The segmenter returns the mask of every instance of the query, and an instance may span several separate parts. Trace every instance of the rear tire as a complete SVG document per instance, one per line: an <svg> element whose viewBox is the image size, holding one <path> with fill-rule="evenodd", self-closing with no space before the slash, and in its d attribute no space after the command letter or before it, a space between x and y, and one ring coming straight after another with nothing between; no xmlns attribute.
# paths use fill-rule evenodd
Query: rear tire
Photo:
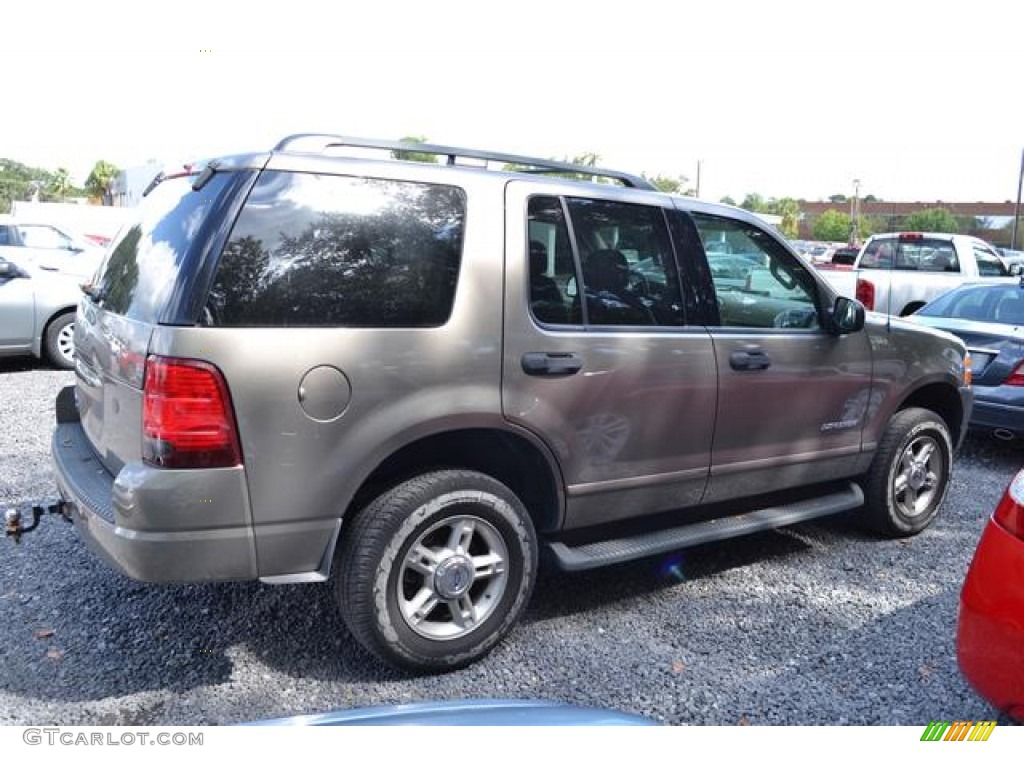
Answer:
<svg viewBox="0 0 1024 768"><path fill-rule="evenodd" d="M871 466L863 479L863 489L865 494L864 523L874 531L889 537L904 537L918 534L932 522L945 498L949 485L952 461L953 445L948 428L940 417L925 408L909 408L895 414L884 432Z"/></svg>
<svg viewBox="0 0 1024 768"><path fill-rule="evenodd" d="M533 587L538 560L536 536L527 511L515 494L494 478L469 470L444 470L424 474L397 485L366 506L346 526L335 564L335 589L342 616L357 641L387 663L412 671L447 671L461 668L485 656L509 631L527 605Z"/></svg>
<svg viewBox="0 0 1024 768"><path fill-rule="evenodd" d="M74 312L67 312L53 319L47 329L45 337L45 351L47 359L51 364L59 368L67 370L73 369L74 365L73 355L74 351L74 344L73 340L75 316Z"/></svg>

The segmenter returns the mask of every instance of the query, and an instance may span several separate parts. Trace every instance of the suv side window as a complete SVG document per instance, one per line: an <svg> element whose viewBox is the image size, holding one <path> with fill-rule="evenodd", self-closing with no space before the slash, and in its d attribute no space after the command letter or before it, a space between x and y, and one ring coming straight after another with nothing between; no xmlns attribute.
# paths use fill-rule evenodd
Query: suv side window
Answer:
<svg viewBox="0 0 1024 768"><path fill-rule="evenodd" d="M578 282L576 265L561 199L556 197L532 197L528 205L528 246L530 293L530 309L535 318L541 323L557 325L580 324L582 320L580 316L573 317L573 300Z"/></svg>
<svg viewBox="0 0 1024 768"><path fill-rule="evenodd" d="M250 194L221 257L208 305L207 323L234 326L436 327L445 324L452 310L462 250L466 197L461 189L445 185L351 177L270 171L263 173Z"/></svg>
<svg viewBox="0 0 1024 768"><path fill-rule="evenodd" d="M736 220L692 212L691 216L699 231L709 263L717 296L722 326L764 328L794 328L811 329L820 327L816 301L817 292L815 281L804 266L767 233L752 225Z"/></svg>
<svg viewBox="0 0 1024 768"><path fill-rule="evenodd" d="M51 249L67 249L71 247L72 241L60 232L48 226L24 225L17 225L18 231L24 247Z"/></svg>
<svg viewBox="0 0 1024 768"><path fill-rule="evenodd" d="M684 321L679 279L664 213L660 207L582 198L568 198L567 203L579 255L586 315L585 321L591 325L660 326L682 326Z"/></svg>

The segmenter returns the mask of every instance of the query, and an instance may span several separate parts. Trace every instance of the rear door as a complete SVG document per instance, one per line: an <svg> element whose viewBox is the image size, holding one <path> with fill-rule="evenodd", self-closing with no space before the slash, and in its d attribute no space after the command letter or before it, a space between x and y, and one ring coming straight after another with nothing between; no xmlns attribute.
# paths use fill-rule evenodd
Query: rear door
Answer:
<svg viewBox="0 0 1024 768"><path fill-rule="evenodd" d="M853 475L859 457L862 428L873 405L871 351L866 331L837 337L824 329L824 312L833 297L816 282L811 270L764 228L753 222L716 211L689 211L704 244L724 242L749 264L741 286L711 275L718 313L709 328L719 375L718 410L711 460L711 475L705 501L719 501ZM699 264L704 254L688 253L683 257Z"/></svg>
<svg viewBox="0 0 1024 768"><path fill-rule="evenodd" d="M506 217L505 346L502 385L503 410L507 419L534 432L549 446L561 465L567 498L567 527L576 527L696 504L702 499L707 479L717 396L717 378L714 350L706 327L688 322L667 219L667 197L623 191L581 195L579 185L553 186L514 181L507 188Z"/></svg>

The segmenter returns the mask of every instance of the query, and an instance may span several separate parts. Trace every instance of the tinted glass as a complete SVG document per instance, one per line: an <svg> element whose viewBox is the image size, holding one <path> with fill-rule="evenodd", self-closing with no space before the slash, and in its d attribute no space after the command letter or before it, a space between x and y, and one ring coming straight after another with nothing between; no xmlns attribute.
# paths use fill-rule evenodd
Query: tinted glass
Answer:
<svg viewBox="0 0 1024 768"><path fill-rule="evenodd" d="M683 325L683 309L675 260L663 211L657 207L579 198L567 199L580 259L588 323L594 325L677 326Z"/></svg>
<svg viewBox="0 0 1024 768"><path fill-rule="evenodd" d="M953 244L949 240L929 238L893 238L873 239L866 247L859 267L866 269L894 269L903 271L948 272L959 273L961 269Z"/></svg>
<svg viewBox="0 0 1024 768"><path fill-rule="evenodd" d="M1017 325L1024 324L1024 292L1015 283L1002 286L974 286L955 290L938 297L914 314L931 317L942 317Z"/></svg>
<svg viewBox="0 0 1024 768"><path fill-rule="evenodd" d="M224 249L209 300L207 323L240 326L337 326L392 327L438 326L448 319L453 303L463 239L465 200L461 190L446 186L348 177L266 171L255 185Z"/></svg>
<svg viewBox="0 0 1024 768"><path fill-rule="evenodd" d="M703 241L718 301L721 326L771 328L818 328L819 320L815 300L817 293L814 281L804 265L767 233L753 225L727 218L694 213L692 217Z"/></svg>
<svg viewBox="0 0 1024 768"><path fill-rule="evenodd" d="M972 247L978 267L979 275L988 277L997 276L1009 276L1009 273L1003 261L995 253L977 245Z"/></svg>
<svg viewBox="0 0 1024 768"><path fill-rule="evenodd" d="M108 252L97 276L93 294L99 304L106 309L144 322L156 322L166 305L187 253L213 206L212 201L217 199L229 182L229 173L218 173L199 191L192 191L193 177L172 178L161 183L145 198L136 210L135 222L121 230Z"/></svg>
<svg viewBox="0 0 1024 768"><path fill-rule="evenodd" d="M582 323L581 315L573 299L578 278L561 200L556 197L535 197L530 199L528 209L528 241L530 309L534 317L541 323L558 325Z"/></svg>

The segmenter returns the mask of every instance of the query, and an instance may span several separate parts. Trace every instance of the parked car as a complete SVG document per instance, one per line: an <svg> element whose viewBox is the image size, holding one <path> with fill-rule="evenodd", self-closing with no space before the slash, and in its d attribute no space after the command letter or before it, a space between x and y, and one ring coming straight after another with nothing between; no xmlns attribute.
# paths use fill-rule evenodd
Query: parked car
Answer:
<svg viewBox="0 0 1024 768"><path fill-rule="evenodd" d="M971 426L988 430L1005 439L1024 435L1024 288L1019 281L999 284L968 284L955 289L937 298L909 318L915 322L950 332L962 339L970 350L975 401L970 422Z"/></svg>
<svg viewBox="0 0 1024 768"><path fill-rule="evenodd" d="M855 297L868 309L899 316L909 315L939 295L965 282L1004 281L1010 277L1007 267L992 246L977 238L963 235L939 233L901 232L874 235L864 245L850 269L825 269L820 273L840 295Z"/></svg>
<svg viewBox="0 0 1024 768"><path fill-rule="evenodd" d="M22 264L16 261L0 257L0 356L33 355L47 360L57 367L68 369L73 367L73 338L75 311L81 292L77 278L61 273L44 270L29 262Z"/></svg>
<svg viewBox="0 0 1024 768"><path fill-rule="evenodd" d="M1024 469L1010 483L983 532L970 565L962 588L957 633L957 652L960 669L967 680L985 699L1014 719L1024 722L1024 577Z"/></svg>
<svg viewBox="0 0 1024 768"><path fill-rule="evenodd" d="M94 274L103 256L104 248L84 237L78 237L53 225L17 220L8 215L0 215L0 257L11 258L23 266L31 264L42 270L62 272L86 280Z"/></svg>
<svg viewBox="0 0 1024 768"><path fill-rule="evenodd" d="M1014 250L1007 248L999 248L998 250L1003 260L1011 274L1018 275L1024 273L1024 251Z"/></svg>
<svg viewBox="0 0 1024 768"><path fill-rule="evenodd" d="M80 307L75 332L76 386L60 392L52 451L58 485L84 541L121 572L149 582L260 579L266 583L332 582L342 615L357 641L389 663L414 670L450 670L482 658L510 630L529 602L542 552L553 567L574 570L598 567L848 510L884 536L909 536L924 530L939 512L971 407L964 343L947 333L866 316L856 300L838 296L758 216L726 206L661 193L638 175L491 152L315 135L284 138L271 152L222 158L156 181L131 224L122 230ZM712 241L756 257L780 288L773 294L717 285L704 244ZM447 163L402 162L389 157L394 150L442 155ZM552 173L607 177L613 184L554 177ZM720 297L740 292L742 312Z"/></svg>
<svg viewBox="0 0 1024 768"><path fill-rule="evenodd" d="M581 707L550 701L494 699L470 699L454 701L435 701L337 710L313 715L299 715L244 724L259 726L556 726L656 726L657 722L643 717L613 710Z"/></svg>

